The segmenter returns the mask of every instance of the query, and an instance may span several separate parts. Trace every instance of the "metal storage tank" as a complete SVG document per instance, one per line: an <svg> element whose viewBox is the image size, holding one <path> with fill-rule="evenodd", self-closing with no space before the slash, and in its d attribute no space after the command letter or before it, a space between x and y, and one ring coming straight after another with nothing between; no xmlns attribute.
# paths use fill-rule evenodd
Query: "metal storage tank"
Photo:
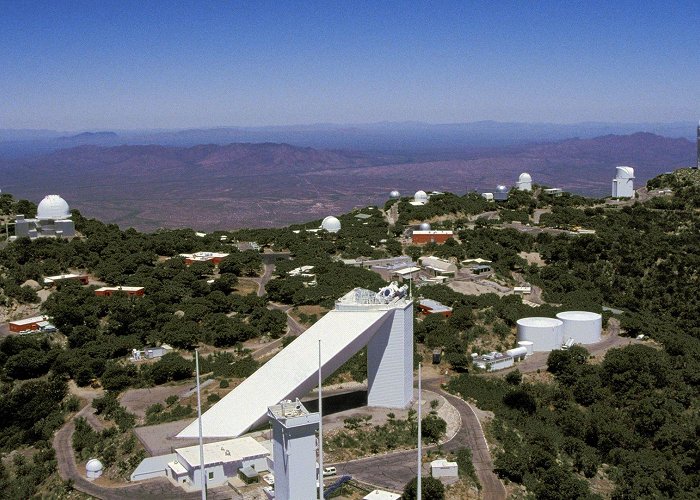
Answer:
<svg viewBox="0 0 700 500"><path fill-rule="evenodd" d="M571 337L576 343L585 344L598 343L601 339L602 323L602 318L601 314L585 311L564 311L555 316L563 322L563 340L566 341Z"/></svg>
<svg viewBox="0 0 700 500"><path fill-rule="evenodd" d="M528 352L527 348L522 346L518 346L520 347L510 349L506 351L506 354L512 357L517 360L523 359L527 356Z"/></svg>
<svg viewBox="0 0 700 500"><path fill-rule="evenodd" d="M533 343L532 348L534 352L548 352L561 347L563 336L563 322L558 319L543 317L528 317L517 320L517 335L518 341L529 341Z"/></svg>
<svg viewBox="0 0 700 500"><path fill-rule="evenodd" d="M527 356L529 356L533 354L533 342L529 341L519 341L517 343L519 347L525 347L527 351L526 357Z"/></svg>

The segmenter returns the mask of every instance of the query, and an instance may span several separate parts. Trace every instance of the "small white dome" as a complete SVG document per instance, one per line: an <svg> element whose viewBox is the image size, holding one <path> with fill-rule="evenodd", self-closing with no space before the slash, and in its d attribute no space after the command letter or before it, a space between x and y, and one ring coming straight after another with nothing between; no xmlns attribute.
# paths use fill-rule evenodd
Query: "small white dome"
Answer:
<svg viewBox="0 0 700 500"><path fill-rule="evenodd" d="M337 233L341 228L341 223L337 218L332 216L327 216L329 217L324 218L321 225L322 228L330 233Z"/></svg>
<svg viewBox="0 0 700 500"><path fill-rule="evenodd" d="M431 230L431 226L429 223L425 222L420 224L419 229L422 231L427 231Z"/></svg>
<svg viewBox="0 0 700 500"><path fill-rule="evenodd" d="M521 173L519 177L519 182L523 183L524 182L531 182L532 180L532 178L529 173L523 172L525 173Z"/></svg>
<svg viewBox="0 0 700 500"><path fill-rule="evenodd" d="M428 201L428 196L425 191L420 190L415 193L414 197L414 201L417 202L422 202L424 203Z"/></svg>
<svg viewBox="0 0 700 500"><path fill-rule="evenodd" d="M508 188L506 186L502 185L498 185L496 189L497 192L500 193L504 193L508 192Z"/></svg>
<svg viewBox="0 0 700 500"><path fill-rule="evenodd" d="M43 200L39 203L37 211L37 218L44 220L52 219L52 220L69 218L71 216L69 206L65 200L58 195L53 194L45 196Z"/></svg>
<svg viewBox="0 0 700 500"><path fill-rule="evenodd" d="M390 198L392 199L396 199L400 198L400 192L397 190L392 190L390 193Z"/></svg>
<svg viewBox="0 0 700 500"><path fill-rule="evenodd" d="M616 178L619 179L634 179L634 170L632 167L624 166L620 166L616 167Z"/></svg>
<svg viewBox="0 0 700 500"><path fill-rule="evenodd" d="M102 475L104 467L102 463L97 459L92 458L88 461L86 465L86 474L88 479L92 480L98 478Z"/></svg>

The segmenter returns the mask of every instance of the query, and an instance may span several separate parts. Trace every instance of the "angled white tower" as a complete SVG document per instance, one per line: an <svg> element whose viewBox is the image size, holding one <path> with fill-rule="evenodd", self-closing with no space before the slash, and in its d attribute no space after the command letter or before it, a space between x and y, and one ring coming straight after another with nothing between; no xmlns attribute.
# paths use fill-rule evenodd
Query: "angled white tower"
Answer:
<svg viewBox="0 0 700 500"><path fill-rule="evenodd" d="M203 436L221 438L236 437L264 423L270 406L281 401L305 396L317 384L318 366L316 360L319 338L323 344L321 364L322 379L328 377L363 347L368 345L368 402L370 406L404 408L412 401L413 373L413 301L408 295L408 288L393 283L377 292L356 288L336 301L334 308L202 415ZM198 425L196 420L177 435L182 438L198 437Z"/></svg>
<svg viewBox="0 0 700 500"><path fill-rule="evenodd" d="M699 121L697 129L697 156L695 169L700 169L700 121Z"/></svg>
<svg viewBox="0 0 700 500"><path fill-rule="evenodd" d="M286 400L268 408L268 415L272 430L274 473L275 483L274 487L276 500L317 499L316 478L316 432L319 427L319 413L310 413L297 398L296 401Z"/></svg>
<svg viewBox="0 0 700 500"><path fill-rule="evenodd" d="M618 166L616 169L616 175L612 182L612 198L631 198L635 196L633 184L634 178L634 169L627 166Z"/></svg>

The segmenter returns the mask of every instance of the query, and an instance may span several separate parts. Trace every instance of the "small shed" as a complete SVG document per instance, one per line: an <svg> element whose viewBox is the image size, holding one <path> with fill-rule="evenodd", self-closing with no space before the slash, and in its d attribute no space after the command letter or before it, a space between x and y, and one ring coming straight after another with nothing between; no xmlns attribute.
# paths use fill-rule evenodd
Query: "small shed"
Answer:
<svg viewBox="0 0 700 500"><path fill-rule="evenodd" d="M239 468L238 475L242 481L243 481L247 484L250 484L259 482L259 477L257 471L251 466L250 465Z"/></svg>
<svg viewBox="0 0 700 500"><path fill-rule="evenodd" d="M436 478L445 477L458 477L458 464L455 462L450 462L445 459L438 459L431 462L431 473L432 477Z"/></svg>

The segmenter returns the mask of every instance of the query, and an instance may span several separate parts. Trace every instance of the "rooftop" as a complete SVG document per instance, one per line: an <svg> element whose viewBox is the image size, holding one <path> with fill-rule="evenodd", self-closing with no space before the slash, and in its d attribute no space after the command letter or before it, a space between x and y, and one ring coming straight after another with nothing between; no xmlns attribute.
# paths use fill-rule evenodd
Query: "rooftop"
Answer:
<svg viewBox="0 0 700 500"><path fill-rule="evenodd" d="M105 286L106 287L101 287L95 290L96 292L105 291L114 291L135 292L140 291L144 289L144 287L130 286L117 286L113 287Z"/></svg>
<svg viewBox="0 0 700 500"><path fill-rule="evenodd" d="M452 308L432 299L421 299L419 303L421 306L429 308L433 312L448 312L452 311Z"/></svg>
<svg viewBox="0 0 700 500"><path fill-rule="evenodd" d="M246 458L253 457L257 457L269 455L269 451L253 438L248 437L233 439L205 444L203 445L204 451L204 460L206 465L225 463L238 462ZM200 460L199 445L181 448L175 450L181 459L187 462L192 468L196 468L200 466Z"/></svg>
<svg viewBox="0 0 700 500"><path fill-rule="evenodd" d="M42 322L47 320L49 318L46 316L35 316L33 317L27 318L19 320L14 321L10 321L9 323L21 326L21 325L25 325Z"/></svg>

